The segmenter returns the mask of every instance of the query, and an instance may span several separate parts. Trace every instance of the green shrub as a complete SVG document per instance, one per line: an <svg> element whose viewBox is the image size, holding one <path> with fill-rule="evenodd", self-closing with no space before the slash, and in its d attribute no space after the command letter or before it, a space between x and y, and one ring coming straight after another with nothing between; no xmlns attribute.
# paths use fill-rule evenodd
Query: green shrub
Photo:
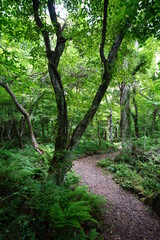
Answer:
<svg viewBox="0 0 160 240"><path fill-rule="evenodd" d="M103 168L107 167L111 165L112 161L110 158L107 158L103 159L97 162L97 166L99 166Z"/></svg>

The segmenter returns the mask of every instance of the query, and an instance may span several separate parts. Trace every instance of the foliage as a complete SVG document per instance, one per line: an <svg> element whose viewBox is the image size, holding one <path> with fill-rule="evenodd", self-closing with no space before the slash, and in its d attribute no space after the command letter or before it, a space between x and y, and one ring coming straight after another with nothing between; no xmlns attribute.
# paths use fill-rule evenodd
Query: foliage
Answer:
<svg viewBox="0 0 160 240"><path fill-rule="evenodd" d="M74 150L73 151L72 155L73 159L75 159L88 155L92 155L96 154L107 153L116 151L117 148L116 145L111 144L109 141L102 141L102 145L100 147L98 143L86 137L82 139L82 140L76 149Z"/></svg>
<svg viewBox="0 0 160 240"><path fill-rule="evenodd" d="M13 149L7 150L0 150L1 161L0 172L1 179L0 183L1 187L1 219L0 224L2 231L1 237L4 239L51 239L53 238L62 240L63 239L100 239L100 236L96 229L98 228L98 219L100 216L100 210L99 206L102 204L102 200L98 197L89 193L86 187L77 186L79 179L74 173L69 173L66 177L64 186L57 186L54 182L54 178L48 175L48 170L47 163L43 164L41 160L38 160L37 154L27 146L24 150Z"/></svg>
<svg viewBox="0 0 160 240"><path fill-rule="evenodd" d="M123 187L129 190L138 194L141 199L142 200L150 204L152 203L147 200L151 198L156 194L160 192L160 167L158 163L151 159L147 162L142 162L142 159L140 159L133 157L133 156L126 153L123 153L119 159L119 161L115 161L108 158L102 160L98 162L98 165L107 170L112 172L114 180L118 183Z"/></svg>

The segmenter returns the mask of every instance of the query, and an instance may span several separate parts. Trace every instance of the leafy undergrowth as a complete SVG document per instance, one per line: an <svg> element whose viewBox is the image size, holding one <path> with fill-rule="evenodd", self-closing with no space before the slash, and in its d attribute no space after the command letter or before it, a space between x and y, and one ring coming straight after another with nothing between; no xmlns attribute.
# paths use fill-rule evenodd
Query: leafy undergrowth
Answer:
<svg viewBox="0 0 160 240"><path fill-rule="evenodd" d="M100 207L103 203L103 200L97 196L89 193L86 187L78 185L79 180L77 176L70 172L66 177L64 186L57 186L54 181L53 176L48 176L48 166L46 162L39 161L36 153L31 149L27 148L23 150L14 149L8 150L0 150L0 156L1 160L0 167L0 183L1 195L0 202L1 206L0 215L0 227L2 231L0 239L25 239L23 240L32 239L30 240L39 239L37 240L46 239L44 240L53 239L59 240L68 239L82 240L88 239L92 240L97 239L101 239L99 232L99 224L98 220L101 216Z"/></svg>
<svg viewBox="0 0 160 240"><path fill-rule="evenodd" d="M142 149L147 152L150 151L154 151L152 152L156 151L156 152L160 150L159 148L159 144L160 140L159 134L154 134L154 136L150 137L152 136L147 136L143 137L145 136L138 138L135 142L134 140L134 145L138 146Z"/></svg>
<svg viewBox="0 0 160 240"><path fill-rule="evenodd" d="M100 154L104 153L108 153L113 152L117 150L117 148L116 144L114 145L109 142L105 141L102 141L102 143L100 147L99 144L93 141L81 140L81 141L75 150L74 150L72 155L73 159L75 159L89 155Z"/></svg>
<svg viewBox="0 0 160 240"><path fill-rule="evenodd" d="M113 173L113 179L118 183L124 188L137 194L141 200L150 205L154 208L156 212L160 215L160 200L159 196L160 192L160 165L155 163L152 159L147 162L142 162L141 160L130 155L125 153L121 153L121 156L118 156L113 160L109 158L104 159L99 161L98 165L107 170ZM156 200L157 197L157 202Z"/></svg>

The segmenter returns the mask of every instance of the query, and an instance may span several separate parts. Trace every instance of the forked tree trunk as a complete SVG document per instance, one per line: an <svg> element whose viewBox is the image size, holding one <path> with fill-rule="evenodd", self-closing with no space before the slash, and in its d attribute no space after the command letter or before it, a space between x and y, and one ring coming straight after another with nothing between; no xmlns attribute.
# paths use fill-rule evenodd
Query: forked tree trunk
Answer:
<svg viewBox="0 0 160 240"><path fill-rule="evenodd" d="M90 107L82 120L75 129L71 137L69 144L67 144L68 136L68 130L67 107L62 82L60 76L58 72L58 67L59 61L62 55L65 48L65 44L66 40L62 35L64 27L63 29L57 19L55 8L55 0L48 0L48 9L53 27L56 34L57 39L56 46L54 50L52 50L49 36L49 32L48 32L43 24L42 20L39 15L39 7L40 3L39 0L32 0L33 4L34 16L36 23L42 34L44 39L48 61L48 69L52 85L54 89L55 95L58 111L58 128L56 140L55 145L55 151L51 168L51 172L55 171L56 181L59 185L63 182L64 174L71 168L71 164L70 151L76 147L85 131L92 120L108 87L111 80L113 70L116 58L117 58L117 53L126 32L126 31L130 26L127 21L122 30L117 36L114 42L107 58L105 57L104 53L104 49L106 38L107 16L108 5L109 1L108 0L104 0L104 13L103 20L102 37L102 41L100 47L100 55L104 70L101 84L98 89Z"/></svg>

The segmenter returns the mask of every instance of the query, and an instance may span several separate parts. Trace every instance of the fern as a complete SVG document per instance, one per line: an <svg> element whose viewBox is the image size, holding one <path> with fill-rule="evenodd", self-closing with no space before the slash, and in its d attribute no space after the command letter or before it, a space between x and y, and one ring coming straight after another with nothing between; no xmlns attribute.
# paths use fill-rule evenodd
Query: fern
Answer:
<svg viewBox="0 0 160 240"><path fill-rule="evenodd" d="M99 207L101 203L100 198L92 194L88 193L87 187L77 185L79 178L74 173L70 172L66 178L65 186L57 186L54 181L54 177L49 175L48 174L46 165L43 166L39 164L39 160L28 148L23 150L0 150L1 154L0 171L1 179L0 184L3 194L1 200L6 199L2 202L1 219L0 227L2 230L2 236L6 239L10 239L10 235L14 239L25 239L26 236L32 239L33 235L37 239L44 239L46 234L50 228L49 239L64 240L69 239L80 240L95 239L91 236L95 233L90 231L93 225L97 224L97 212L99 212Z"/></svg>
<svg viewBox="0 0 160 240"><path fill-rule="evenodd" d="M70 202L68 203L68 207L64 209L57 203L52 206L50 210L51 222L52 220L53 224L52 226L56 229L56 228L69 227L69 226L77 228L81 228L81 223L88 220L96 222L98 222L94 219L93 219L89 212L91 211L91 207L87 206L85 201L80 201L78 202Z"/></svg>

